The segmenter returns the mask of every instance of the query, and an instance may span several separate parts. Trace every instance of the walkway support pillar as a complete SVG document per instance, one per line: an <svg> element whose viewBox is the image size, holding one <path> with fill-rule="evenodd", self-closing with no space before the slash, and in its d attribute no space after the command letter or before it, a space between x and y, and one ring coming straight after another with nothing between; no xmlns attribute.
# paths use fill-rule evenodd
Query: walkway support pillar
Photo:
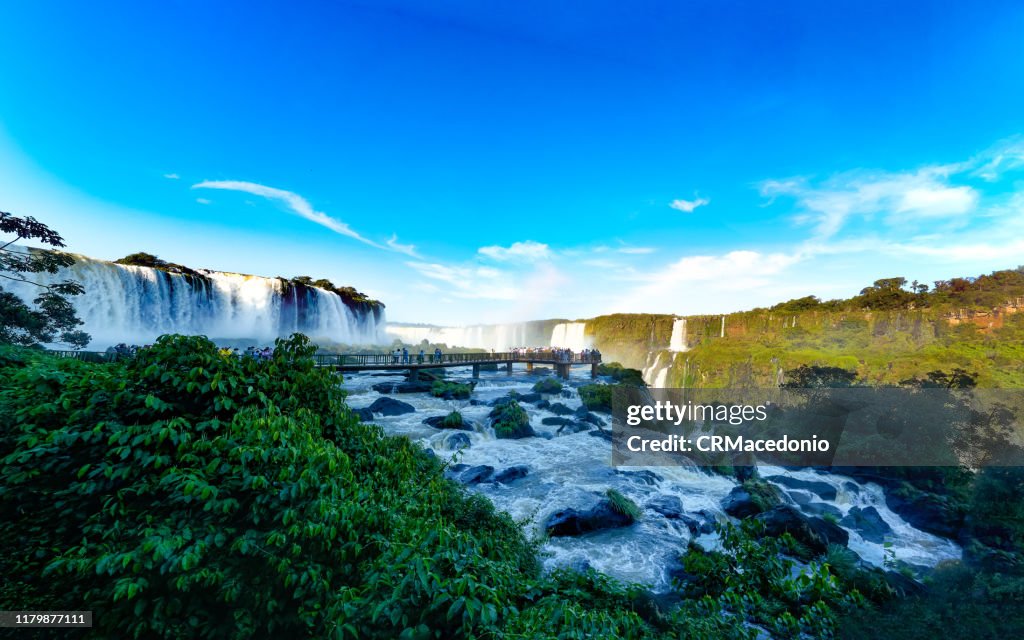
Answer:
<svg viewBox="0 0 1024 640"><path fill-rule="evenodd" d="M569 379L570 364L560 363L556 365L556 369L557 373L561 378L565 379Z"/></svg>
<svg viewBox="0 0 1024 640"><path fill-rule="evenodd" d="M598 376L598 366L599 366L597 362L593 362L591 365L591 378L597 378Z"/></svg>
<svg viewBox="0 0 1024 640"><path fill-rule="evenodd" d="M415 382L419 380L419 368L410 368L409 373L409 382Z"/></svg>
<svg viewBox="0 0 1024 640"><path fill-rule="evenodd" d="M526 366L526 370L528 374L533 372L534 364L533 362L527 362Z"/></svg>
<svg viewBox="0 0 1024 640"><path fill-rule="evenodd" d="M479 378L480 372L480 365L475 363L472 367L472 376L474 379Z"/></svg>
<svg viewBox="0 0 1024 640"><path fill-rule="evenodd" d="M513 362L509 360L506 364L506 374L508 375L512 375L513 373Z"/></svg>

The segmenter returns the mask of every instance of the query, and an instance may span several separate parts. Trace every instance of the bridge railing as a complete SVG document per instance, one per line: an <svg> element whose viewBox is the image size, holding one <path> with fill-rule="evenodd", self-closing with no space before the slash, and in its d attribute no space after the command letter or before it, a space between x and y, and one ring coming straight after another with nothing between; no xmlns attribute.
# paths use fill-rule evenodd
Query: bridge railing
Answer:
<svg viewBox="0 0 1024 640"><path fill-rule="evenodd" d="M533 352L507 352L451 353L438 355L430 353L401 355L389 354L318 354L314 356L317 366L360 367L415 365L447 365L466 364L466 365L515 361L581 364L598 363L602 361L599 353L575 353L571 354L548 351L535 351Z"/></svg>

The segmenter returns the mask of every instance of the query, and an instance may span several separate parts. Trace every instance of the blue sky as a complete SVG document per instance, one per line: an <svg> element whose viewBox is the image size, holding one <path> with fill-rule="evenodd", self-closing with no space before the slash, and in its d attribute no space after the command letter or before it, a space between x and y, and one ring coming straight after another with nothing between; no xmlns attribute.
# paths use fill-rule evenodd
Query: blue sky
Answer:
<svg viewBox="0 0 1024 640"><path fill-rule="evenodd" d="M187 265L273 276L312 275L355 286L384 300L390 320L459 324L621 312L714 313L758 306L801 295L848 296L876 278L900 275L924 281L1018 266L1024 253L1024 8L1019 2L959 3L823 2L505 3L464 2L270 3L39 3L9 4L0 27L0 209L37 217L63 233L71 250L109 260L141 249Z"/></svg>

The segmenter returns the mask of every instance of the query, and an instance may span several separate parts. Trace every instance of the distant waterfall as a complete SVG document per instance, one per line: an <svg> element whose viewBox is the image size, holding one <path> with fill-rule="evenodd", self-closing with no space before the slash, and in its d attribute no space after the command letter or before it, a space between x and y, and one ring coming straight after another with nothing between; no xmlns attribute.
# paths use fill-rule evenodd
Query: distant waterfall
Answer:
<svg viewBox="0 0 1024 640"><path fill-rule="evenodd" d="M566 348L576 351L581 351L590 347L590 341L585 337L585 322L573 322L571 323L559 323L553 328L549 346L561 348Z"/></svg>
<svg viewBox="0 0 1024 640"><path fill-rule="evenodd" d="M674 356L672 353L659 352L648 354L646 366L642 370L642 376L645 382L652 388L665 388L668 376L674 362ZM662 359L663 355L667 355L667 362L662 366Z"/></svg>
<svg viewBox="0 0 1024 640"><path fill-rule="evenodd" d="M686 318L678 318L674 320L671 335L669 349L674 352L684 352L688 350L687 339L687 333Z"/></svg>
<svg viewBox="0 0 1024 640"><path fill-rule="evenodd" d="M369 344L383 342L384 311L353 310L335 293L312 286L290 286L285 292L279 279L202 270L199 277L174 274L147 267L128 266L76 256L76 264L55 275L41 274L36 280L47 284L69 279L81 282L86 293L71 298L79 316L85 323L82 328L94 338L89 348L102 348L122 342L144 344L165 333L200 334L215 339L248 339L264 344L298 331L321 343ZM25 300L30 300L38 294L35 287L5 281L2 286Z"/></svg>
<svg viewBox="0 0 1024 640"><path fill-rule="evenodd" d="M503 351L518 347L561 347L579 351L593 346L585 335L585 322L557 323L553 325L551 321L532 321L519 323L451 327L389 323L386 330L389 337L398 339L407 344L417 344L426 339L429 343L475 349Z"/></svg>

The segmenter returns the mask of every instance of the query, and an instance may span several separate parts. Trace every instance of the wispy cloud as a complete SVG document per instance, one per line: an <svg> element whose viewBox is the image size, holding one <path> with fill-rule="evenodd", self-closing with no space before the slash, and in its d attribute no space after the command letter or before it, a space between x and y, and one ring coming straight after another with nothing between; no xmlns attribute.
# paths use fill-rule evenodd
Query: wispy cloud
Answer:
<svg viewBox="0 0 1024 640"><path fill-rule="evenodd" d="M322 212L316 211L306 199L293 192L256 183L241 181L203 181L192 186L193 189L213 189L243 192L262 197L283 204L293 213L342 235L355 239L370 246L381 249L388 248L363 236L354 230L347 224Z"/></svg>
<svg viewBox="0 0 1024 640"><path fill-rule="evenodd" d="M699 207L710 204L710 200L705 198L698 197L693 200L677 199L673 200L669 205L672 209L687 213L691 213Z"/></svg>
<svg viewBox="0 0 1024 640"><path fill-rule="evenodd" d="M163 174L163 177L167 179L176 180L180 179L180 176L176 173L165 173L167 174Z"/></svg>
<svg viewBox="0 0 1024 640"><path fill-rule="evenodd" d="M642 255L654 253L656 249L652 247L622 247L616 250L619 253L630 255Z"/></svg>
<svg viewBox="0 0 1024 640"><path fill-rule="evenodd" d="M495 246L486 246L479 249L478 254L494 260L503 262L510 261L526 262L530 263L546 260L552 258L552 251L548 245L530 240L522 242L516 242L508 247Z"/></svg>
<svg viewBox="0 0 1024 640"><path fill-rule="evenodd" d="M199 197L201 198L196 198L196 202L200 204L207 205L211 204L213 202L207 198L203 198Z"/></svg>
<svg viewBox="0 0 1024 640"><path fill-rule="evenodd" d="M411 244L400 244L396 234L393 234L386 244L394 251L408 255L412 257L419 257L415 250L415 245Z"/></svg>

